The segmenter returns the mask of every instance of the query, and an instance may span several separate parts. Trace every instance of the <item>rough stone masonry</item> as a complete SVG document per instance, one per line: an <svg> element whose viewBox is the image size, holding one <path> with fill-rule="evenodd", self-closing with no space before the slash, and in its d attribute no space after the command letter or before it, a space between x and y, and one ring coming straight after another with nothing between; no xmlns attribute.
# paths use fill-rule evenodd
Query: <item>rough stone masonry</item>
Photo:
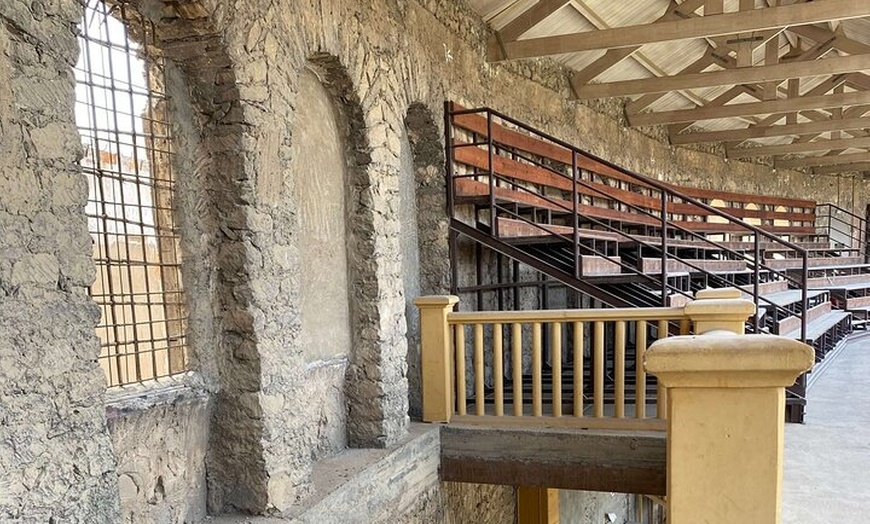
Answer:
<svg viewBox="0 0 870 524"><path fill-rule="evenodd" d="M181 231L192 357L191 371L170 385L108 394L96 360L98 311L86 292L95 275L84 211L88 188L76 164L82 152L74 120L74 65L79 52L75 36L81 8L76 0L5 0L0 3L0 419L0 521L73 523L198 522L208 513L241 512L278 516L313 496L312 474L318 463L356 448L389 448L406 436L410 413L419 412L419 373L415 326L407 308L414 294L444 291L448 274L446 222L443 198L441 105L448 98L470 107L489 105L636 171L680 184L843 202L862 210L868 197L866 182L780 171L758 164L727 162L714 153L668 146L654 130L626 130L613 110L570 102L566 71L545 61L490 65L484 58L485 24L460 0L130 0L130 7L155 26L157 45L165 57L179 184L175 205ZM306 280L311 276L301 229L310 203L298 193L302 165L311 165L314 152L294 147L296 139L327 116L334 123L343 176L344 239L347 261L346 350L321 358L304 344ZM514 491L501 487L447 486L415 485L421 496L397 521L510 522ZM308 117L305 84L313 77L332 107Z"/></svg>

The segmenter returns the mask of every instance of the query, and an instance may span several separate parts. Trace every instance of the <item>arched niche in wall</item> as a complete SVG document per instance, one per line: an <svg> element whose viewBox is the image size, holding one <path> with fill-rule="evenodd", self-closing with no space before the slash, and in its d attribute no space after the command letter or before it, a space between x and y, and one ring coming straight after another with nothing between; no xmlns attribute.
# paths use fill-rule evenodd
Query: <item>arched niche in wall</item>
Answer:
<svg viewBox="0 0 870 524"><path fill-rule="evenodd" d="M299 341L305 366L303 373L308 402L299 408L311 431L307 438L315 459L334 453L346 446L346 412L344 386L346 369L352 343L350 309L347 225L348 218L347 207L348 160L346 156L346 129L329 92L324 85L329 71L316 63L311 63L302 71L297 84L297 101L292 133L291 170L299 224L297 241L300 265L300 296L298 301L301 326Z"/></svg>
<svg viewBox="0 0 870 524"><path fill-rule="evenodd" d="M403 281L408 350L407 359L410 417L418 419L422 412L419 325L419 314L412 301L420 295L446 291L443 280L448 274L446 250L446 216L444 196L444 153L441 135L430 110L420 102L410 105L405 118L400 141L399 215Z"/></svg>
<svg viewBox="0 0 870 524"><path fill-rule="evenodd" d="M294 177L295 196L298 204L299 230L298 242L302 269L300 306L302 327L300 338L306 364L348 357L351 345L348 284L348 258L346 224L347 215L346 196L347 163L344 142L332 100L314 68L305 68L299 79L297 108L294 125L291 167Z"/></svg>
<svg viewBox="0 0 870 524"><path fill-rule="evenodd" d="M380 284L375 246L378 233L374 225L373 185L370 149L362 110L356 90L343 65L333 55L322 54L311 57L300 75L292 137L291 172L299 212L300 288L301 343L308 405L300 407L310 429L305 437L315 458L324 457L344 447L379 447L384 441L390 421L388 391L394 363L384 356L380 320Z"/></svg>

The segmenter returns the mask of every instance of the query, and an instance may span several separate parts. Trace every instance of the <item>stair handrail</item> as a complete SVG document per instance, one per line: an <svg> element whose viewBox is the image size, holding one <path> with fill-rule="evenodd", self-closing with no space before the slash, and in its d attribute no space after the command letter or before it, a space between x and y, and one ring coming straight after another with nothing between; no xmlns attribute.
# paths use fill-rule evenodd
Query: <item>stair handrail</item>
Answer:
<svg viewBox="0 0 870 524"><path fill-rule="evenodd" d="M829 222L827 227L829 239L831 229L847 235L853 241L858 245L849 246L849 251L858 251L864 257L865 263L870 262L870 250L868 250L868 234L867 219L849 210L831 202L826 202L822 203L818 203L816 207L819 208L825 207L829 209L827 217ZM832 221L835 219L845 224L846 222L841 218L833 216L831 209L835 209L840 212L850 217L858 222L858 227L857 236L853 233L847 233L839 229L832 227ZM849 223L849 227L854 229L854 223Z"/></svg>
<svg viewBox="0 0 870 524"><path fill-rule="evenodd" d="M566 142L489 107L454 109L452 101L445 101L445 138L447 171L452 179L453 168L452 119L458 115L486 113L487 125L487 141L480 145L488 145L490 170L492 172L492 118L496 117L519 128L543 138L572 152L572 171L576 172L576 154L592 160L658 190L661 194L662 202L662 273L666 273L667 227L679 227L667 219L667 195L678 198L754 233L755 249L755 272L753 297L757 308L759 301L758 274L760 263L757 257L759 253L759 236L766 238L797 253L801 261L801 293L802 297L801 332L801 339L805 339L807 332L806 313L809 307L808 292L808 250L763 229L676 190L673 185L661 182L618 165L594 154L580 149ZM453 219L454 196L451 179L447 184L447 195L450 218ZM490 203L493 210L495 205L494 179L490 177ZM663 277L663 297L666 285ZM575 193L573 200L577 201Z"/></svg>

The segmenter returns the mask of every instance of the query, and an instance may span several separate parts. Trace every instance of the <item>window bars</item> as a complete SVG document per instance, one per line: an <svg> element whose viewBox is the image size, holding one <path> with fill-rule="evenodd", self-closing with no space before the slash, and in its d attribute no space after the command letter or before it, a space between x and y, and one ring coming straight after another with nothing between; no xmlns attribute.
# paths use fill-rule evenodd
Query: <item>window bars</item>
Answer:
<svg viewBox="0 0 870 524"><path fill-rule="evenodd" d="M89 195L86 211L98 276L89 292L102 311L97 331L101 344L99 362L111 386L138 383L183 372L187 368L186 318L180 269L181 259L178 230L172 217L175 185L172 163L173 153L162 56L154 44L154 27L123 2L106 3L102 0L82 0L83 14L80 38L81 54L76 69L76 120L86 153L81 164L88 181Z"/></svg>

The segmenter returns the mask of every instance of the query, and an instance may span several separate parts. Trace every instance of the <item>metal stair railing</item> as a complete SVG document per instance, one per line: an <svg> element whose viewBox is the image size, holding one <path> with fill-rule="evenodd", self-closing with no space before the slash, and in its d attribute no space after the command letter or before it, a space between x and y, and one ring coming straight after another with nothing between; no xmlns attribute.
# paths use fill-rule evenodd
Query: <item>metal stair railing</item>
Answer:
<svg viewBox="0 0 870 524"><path fill-rule="evenodd" d="M851 253L857 253L863 257L865 263L870 263L870 251L868 251L868 236L867 219L856 214L836 204L830 203L819 203L816 208L816 222L830 242L834 242L836 237L848 240L846 248L842 250ZM848 219L843 219L844 214Z"/></svg>

